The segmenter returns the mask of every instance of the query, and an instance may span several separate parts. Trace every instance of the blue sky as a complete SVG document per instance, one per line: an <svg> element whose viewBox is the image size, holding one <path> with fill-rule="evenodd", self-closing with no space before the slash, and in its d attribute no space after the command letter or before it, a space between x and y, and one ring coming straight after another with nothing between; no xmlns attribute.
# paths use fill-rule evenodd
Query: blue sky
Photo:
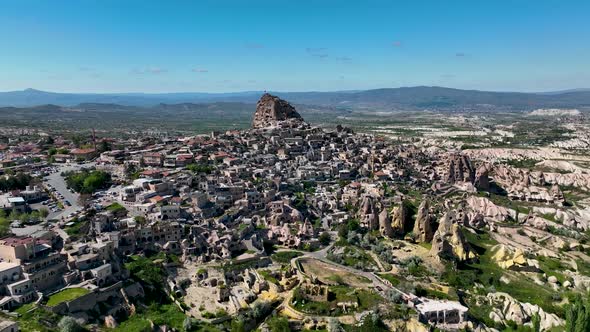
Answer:
<svg viewBox="0 0 590 332"><path fill-rule="evenodd" d="M290 91L324 91L424 85L434 85L473 89L508 91L542 91L590 87L590 1L527 0L462 1L458 0L408 1L257 0L145 1L103 0L52 1L0 0L0 92L28 88L65 92L218 92L257 90Z"/></svg>

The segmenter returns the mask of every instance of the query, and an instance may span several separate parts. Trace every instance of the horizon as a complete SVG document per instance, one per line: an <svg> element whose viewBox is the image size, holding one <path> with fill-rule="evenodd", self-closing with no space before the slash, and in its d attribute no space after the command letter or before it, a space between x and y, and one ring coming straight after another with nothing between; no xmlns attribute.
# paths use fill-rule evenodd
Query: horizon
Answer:
<svg viewBox="0 0 590 332"><path fill-rule="evenodd" d="M590 10L590 2L572 1L558 6L552 1L521 2L501 1L490 3L421 1L417 3L393 3L376 0L367 2L311 1L292 2L263 0L250 3L235 0L190 2L186 1L161 2L115 1L88 2L24 0L4 5L0 18L0 42L4 47L0 63L0 91L17 91L32 87L41 91L106 94L135 93L181 93L189 91L204 93L226 93L242 91L264 91L325 92L374 89L389 87L439 86L467 90L506 92L543 92L567 90L590 86L590 71L586 59L590 58L590 46L586 43L590 30L590 23L584 15Z"/></svg>
<svg viewBox="0 0 590 332"><path fill-rule="evenodd" d="M101 92L83 91L79 92L43 90L34 88L26 88L19 90L12 90L0 91L0 93L38 92L42 93L59 94L86 95L155 95L178 94L207 94L211 95L234 94L277 93L351 93L378 90L411 89L414 88L430 88L451 89L465 91L492 92L495 93L512 93L535 94L541 94L548 93L555 94L577 92L583 92L590 91L590 88L582 87L575 87L557 90L545 91L527 91L505 90L488 90L464 88L457 88L445 86L427 85L417 85L415 86L380 87L369 89L332 90L283 91L269 90L240 90L221 92L187 91L165 92L167 91L157 92L127 91L119 92Z"/></svg>

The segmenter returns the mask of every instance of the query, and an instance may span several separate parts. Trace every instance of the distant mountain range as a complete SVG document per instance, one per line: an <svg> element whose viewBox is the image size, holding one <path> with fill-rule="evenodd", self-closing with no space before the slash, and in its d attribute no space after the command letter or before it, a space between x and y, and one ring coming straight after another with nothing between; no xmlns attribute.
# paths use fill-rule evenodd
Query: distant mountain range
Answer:
<svg viewBox="0 0 590 332"><path fill-rule="evenodd" d="M419 86L415 87L389 88L357 91L322 92L270 92L295 104L337 107L356 109L375 108L379 110L412 109L437 109L486 108L529 109L543 107L590 107L590 89L576 89L564 91L536 93L502 92L495 92L472 90L466 90L438 87ZM82 104L113 104L131 106L152 107L161 104L172 104L195 103L199 104L225 102L254 104L263 93L262 91L254 91L230 93L159 93L155 94L139 93L100 94L58 93L27 89L22 91L0 92L0 106L27 107L50 104L70 107Z"/></svg>

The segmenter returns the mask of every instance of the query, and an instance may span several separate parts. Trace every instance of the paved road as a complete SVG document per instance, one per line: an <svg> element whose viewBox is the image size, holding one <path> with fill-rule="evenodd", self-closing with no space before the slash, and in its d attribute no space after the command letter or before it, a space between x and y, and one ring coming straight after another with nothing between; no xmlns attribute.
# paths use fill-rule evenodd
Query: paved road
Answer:
<svg viewBox="0 0 590 332"><path fill-rule="evenodd" d="M85 164L77 165L78 164L61 166L57 172L50 174L44 182L44 184L49 184L59 193L64 197L62 203L67 200L71 203L71 207L64 204L64 210L55 213L51 213L48 218L51 219L66 219L69 214L82 210L83 207L79 204L79 194L70 192L67 188L67 185L64 178L61 176L61 172L72 171L76 171L82 168L88 168L94 166L94 162Z"/></svg>

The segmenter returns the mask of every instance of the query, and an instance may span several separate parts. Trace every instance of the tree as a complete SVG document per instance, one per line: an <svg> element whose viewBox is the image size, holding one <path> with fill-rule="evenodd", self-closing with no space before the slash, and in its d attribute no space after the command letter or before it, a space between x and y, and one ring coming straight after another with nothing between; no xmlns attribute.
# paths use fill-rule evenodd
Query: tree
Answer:
<svg viewBox="0 0 590 332"><path fill-rule="evenodd" d="M39 211L35 210L30 213L30 220L36 222L37 222L41 219L41 215Z"/></svg>
<svg viewBox="0 0 590 332"><path fill-rule="evenodd" d="M246 331L244 321L238 317L231 322L231 332L244 332Z"/></svg>
<svg viewBox="0 0 590 332"><path fill-rule="evenodd" d="M82 135L78 134L76 134L72 137L72 141L76 147L80 147L85 140L85 139Z"/></svg>
<svg viewBox="0 0 590 332"><path fill-rule="evenodd" d="M8 234L10 231L10 221L4 216L0 216L0 237L1 237ZM4 211L0 209L0 210L3 214Z"/></svg>
<svg viewBox="0 0 590 332"><path fill-rule="evenodd" d="M278 317L273 317L269 319L267 323L271 332L291 332L288 320L286 318Z"/></svg>
<svg viewBox="0 0 590 332"><path fill-rule="evenodd" d="M328 332L340 332L342 331L342 327L340 321L335 318L330 318L327 328Z"/></svg>
<svg viewBox="0 0 590 332"><path fill-rule="evenodd" d="M195 174L203 173L208 174L210 174L213 170L214 169L212 166L205 164L190 164L186 166L186 168Z"/></svg>
<svg viewBox="0 0 590 332"><path fill-rule="evenodd" d="M61 332L75 332L82 331L82 328L77 321L73 318L69 316L65 316L59 321L58 325L58 329L59 328Z"/></svg>
<svg viewBox="0 0 590 332"><path fill-rule="evenodd" d="M584 299L578 295L571 304L567 306L565 315L566 321L565 332L585 332L590 331L590 305L588 296Z"/></svg>
<svg viewBox="0 0 590 332"><path fill-rule="evenodd" d="M15 175L11 176L4 177L0 177L0 191L6 191L18 189L23 189L31 183L32 177L28 174L20 172Z"/></svg>
<svg viewBox="0 0 590 332"><path fill-rule="evenodd" d="M327 232L323 232L319 237L319 242L323 245L325 246L329 244L331 240L330 234Z"/></svg>
<svg viewBox="0 0 590 332"><path fill-rule="evenodd" d="M138 169L136 165L132 163L130 163L126 165L125 169L125 173L127 177L134 177L137 172L138 172Z"/></svg>
<svg viewBox="0 0 590 332"><path fill-rule="evenodd" d="M266 302L262 301L258 301L254 303L252 310L252 315L255 320L258 320L266 315L267 315L271 308L271 306Z"/></svg>
<svg viewBox="0 0 590 332"><path fill-rule="evenodd" d="M111 183L111 176L108 172L100 171L101 170L90 171L84 170L84 171L72 173L67 174L66 179L67 185L74 190L83 194L91 194L95 191L99 189L103 189L108 187Z"/></svg>
<svg viewBox="0 0 590 332"><path fill-rule="evenodd" d="M49 210L46 208L41 208L39 211L39 213L40 217L44 219L48 217L49 213Z"/></svg>
<svg viewBox="0 0 590 332"><path fill-rule="evenodd" d="M13 209L8 217L9 221L12 221L19 220L20 215L19 212L15 209Z"/></svg>
<svg viewBox="0 0 590 332"><path fill-rule="evenodd" d="M188 332L192 331L197 329L198 325L198 321L195 319L191 317L186 317L183 322L183 331Z"/></svg>
<svg viewBox="0 0 590 332"><path fill-rule="evenodd" d="M109 142L105 140L104 140L100 143L99 150L99 151L103 152L112 150L111 149L111 146Z"/></svg>

